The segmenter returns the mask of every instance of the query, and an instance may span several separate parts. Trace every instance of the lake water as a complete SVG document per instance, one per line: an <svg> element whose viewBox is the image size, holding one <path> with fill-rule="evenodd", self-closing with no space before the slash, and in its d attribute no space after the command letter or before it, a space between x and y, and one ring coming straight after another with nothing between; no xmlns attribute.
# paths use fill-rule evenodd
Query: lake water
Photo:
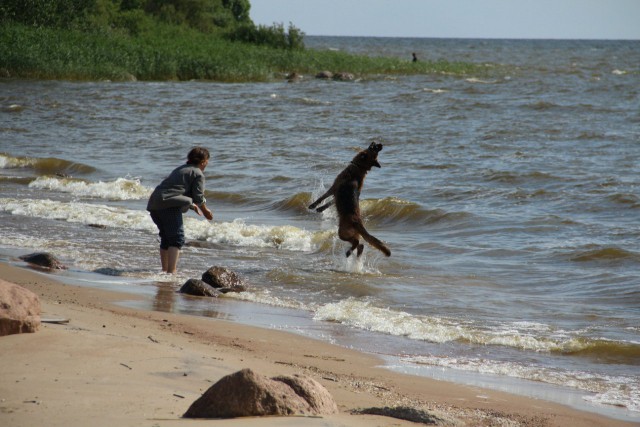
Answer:
<svg viewBox="0 0 640 427"><path fill-rule="evenodd" d="M16 256L37 251L50 251L71 268L59 278L88 286L116 287L150 296L146 307L284 329L381 355L393 369L543 397L620 418L640 421L640 47L639 41L529 41L308 37L307 47L380 55L466 61L494 65L488 75L377 76L350 82L323 81L307 76L299 83L222 84L207 82L89 82L0 80L0 259L17 264ZM157 230L145 210L147 195L197 145L207 146L213 155L206 173L208 204L215 214L213 223L188 213L185 228L190 245L183 250L177 277L159 274ZM391 247L390 259L367 245L361 259L345 259L346 243L338 240L335 210L313 213L305 207L325 190L350 159L374 138L385 145L378 159L383 167L368 174L360 199L367 229ZM213 264L234 269L251 284L250 291L213 300L188 298L175 293L188 277L198 277Z"/></svg>

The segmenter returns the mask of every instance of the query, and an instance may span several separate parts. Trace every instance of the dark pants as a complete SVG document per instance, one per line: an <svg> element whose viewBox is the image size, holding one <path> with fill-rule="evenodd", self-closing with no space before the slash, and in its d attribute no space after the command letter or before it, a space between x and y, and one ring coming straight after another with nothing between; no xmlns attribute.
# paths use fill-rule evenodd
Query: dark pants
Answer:
<svg viewBox="0 0 640 427"><path fill-rule="evenodd" d="M160 242L160 248L165 250L171 247L176 247L180 249L185 245L185 239L182 212L180 208L169 208L166 209L150 211L151 218L157 226L159 230Z"/></svg>

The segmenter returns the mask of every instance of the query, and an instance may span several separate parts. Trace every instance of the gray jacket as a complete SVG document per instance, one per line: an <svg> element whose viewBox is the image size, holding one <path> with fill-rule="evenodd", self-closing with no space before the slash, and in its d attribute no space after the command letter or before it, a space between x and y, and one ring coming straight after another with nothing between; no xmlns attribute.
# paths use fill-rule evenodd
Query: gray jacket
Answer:
<svg viewBox="0 0 640 427"><path fill-rule="evenodd" d="M177 168L155 188L150 197L147 206L148 211L158 210L177 207L180 207L182 212L187 212L192 204L200 205L206 202L204 195L204 190L205 178L203 172L195 165L186 164Z"/></svg>

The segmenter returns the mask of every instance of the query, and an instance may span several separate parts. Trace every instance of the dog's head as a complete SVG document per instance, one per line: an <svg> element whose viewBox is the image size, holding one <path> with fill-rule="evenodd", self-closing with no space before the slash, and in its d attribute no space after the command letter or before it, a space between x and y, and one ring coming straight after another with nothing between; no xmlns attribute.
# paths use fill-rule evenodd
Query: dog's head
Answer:
<svg viewBox="0 0 640 427"><path fill-rule="evenodd" d="M367 149L363 150L356 155L352 161L352 163L359 167L360 167L367 171L371 170L373 166L380 168L382 167L377 160L378 153L383 149L383 145L374 141L373 141Z"/></svg>
<svg viewBox="0 0 640 427"><path fill-rule="evenodd" d="M368 148L368 150L369 150L377 154L377 153L381 151L383 147L383 145L374 141L373 140Z"/></svg>

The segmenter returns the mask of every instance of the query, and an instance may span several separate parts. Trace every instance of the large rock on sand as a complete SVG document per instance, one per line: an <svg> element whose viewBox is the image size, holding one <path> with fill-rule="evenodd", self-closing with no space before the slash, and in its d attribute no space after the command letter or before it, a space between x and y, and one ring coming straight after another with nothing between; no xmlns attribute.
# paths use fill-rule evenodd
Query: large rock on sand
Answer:
<svg viewBox="0 0 640 427"><path fill-rule="evenodd" d="M40 319L41 308L38 296L32 292L18 285L0 279L0 336L14 334L36 332L41 322Z"/></svg>
<svg viewBox="0 0 640 427"><path fill-rule="evenodd" d="M246 290L247 286L244 280L235 272L224 267L214 266L202 274L202 281L224 293L229 292L242 292Z"/></svg>
<svg viewBox="0 0 640 427"><path fill-rule="evenodd" d="M57 258L50 254L45 252L40 252L21 256L19 258L24 261L28 263L51 269L66 269L67 267L62 264Z"/></svg>
<svg viewBox="0 0 640 427"><path fill-rule="evenodd" d="M244 369L221 379L207 390L202 396L193 403L183 416L187 418L229 418L249 416L267 416L314 415L326 415L338 413L337 406L332 396L323 386L311 378L297 375L292 377L287 376L268 378L249 369Z"/></svg>

